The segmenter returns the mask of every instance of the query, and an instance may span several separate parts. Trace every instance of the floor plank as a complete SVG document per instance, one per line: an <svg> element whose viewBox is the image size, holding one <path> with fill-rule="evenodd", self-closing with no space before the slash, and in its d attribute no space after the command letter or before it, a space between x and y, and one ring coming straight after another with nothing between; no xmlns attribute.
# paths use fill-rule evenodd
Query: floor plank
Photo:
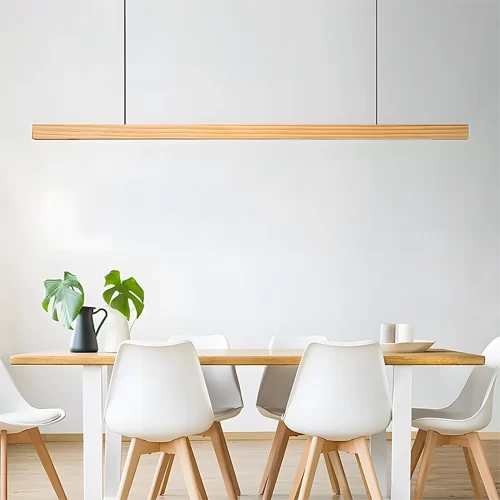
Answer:
<svg viewBox="0 0 500 500"><path fill-rule="evenodd" d="M9 500L52 500L56 497L34 450L30 444L9 445ZM427 485L425 500L455 499L466 500L474 498L462 450L456 447L444 447L436 450ZM240 441L228 442L241 487L243 500L255 500L262 499L257 494L261 474L264 468L272 441ZM69 499L78 500L83 499L82 484L82 443L49 442L47 445ZM208 495L211 500L226 500L226 495L223 483L210 442L194 442L193 446ZM305 441L290 441L273 499L285 500L291 487ZM129 500L144 500L150 488L159 455L147 455L142 457ZM342 499L333 495L324 463L320 462L311 495L312 500ZM343 460L353 495L357 500L366 499L358 468L354 456L342 454ZM177 460L173 468L165 499L187 500L187 494ZM497 487L500 488L500 441L485 441L484 447ZM124 458L128 448L127 442L123 447Z"/></svg>

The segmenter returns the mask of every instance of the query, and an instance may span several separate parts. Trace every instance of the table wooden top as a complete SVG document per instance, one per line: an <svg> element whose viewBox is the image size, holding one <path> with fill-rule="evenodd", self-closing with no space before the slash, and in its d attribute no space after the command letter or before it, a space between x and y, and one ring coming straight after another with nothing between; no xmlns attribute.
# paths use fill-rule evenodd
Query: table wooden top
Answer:
<svg viewBox="0 0 500 500"><path fill-rule="evenodd" d="M198 350L201 365L237 365L241 366L258 365L276 365L289 366L298 365L302 357L303 351L299 350L283 349L270 350L264 349L229 349L225 350ZM12 365L60 365L64 366L113 365L115 361L116 353L99 352L95 353L72 353L65 351L50 351L44 352L19 354L11 356L10 361ZM386 365L484 365L485 361L484 356L454 351L439 349L432 349L423 353L385 353L384 357Z"/></svg>

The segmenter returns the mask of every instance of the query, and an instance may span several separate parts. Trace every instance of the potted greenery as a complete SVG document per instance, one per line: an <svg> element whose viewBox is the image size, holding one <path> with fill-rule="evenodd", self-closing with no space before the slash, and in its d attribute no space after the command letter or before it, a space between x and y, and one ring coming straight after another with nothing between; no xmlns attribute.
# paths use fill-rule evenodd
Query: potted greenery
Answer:
<svg viewBox="0 0 500 500"><path fill-rule="evenodd" d="M109 320L107 326L107 331L104 351L109 352L116 352L120 344L124 341L130 339L130 333L136 321L142 313L144 308L144 291L134 278L132 277L122 281L119 270L111 270L105 277L105 287L107 287L103 294L103 298L109 307L108 310ZM130 317L134 317L132 324L129 328Z"/></svg>
<svg viewBox="0 0 500 500"><path fill-rule="evenodd" d="M96 352L98 348L96 336L109 314L105 351L115 352L122 341L130 338L130 329L127 323L131 316L131 312L135 312L134 322L142 314L144 307L144 292L135 279L131 277L121 282L120 271L112 270L105 277L105 285L106 289L102 295L109 307L108 311L84 305L85 296L83 287L74 274L65 271L63 279L48 279L44 281L45 293L42 303L44 310L50 313L53 319L59 322L67 329L73 330L73 325L76 321L70 345L70 352ZM93 320L93 315L101 311L105 312L105 316L96 331Z"/></svg>
<svg viewBox="0 0 500 500"><path fill-rule="evenodd" d="M97 352L98 348L97 339L97 335L107 316L107 312L103 309L96 310L94 307L84 306L84 291L82 286L75 275L66 271L64 275L63 279L49 279L44 282L46 294L42 302L42 307L49 312L54 320L59 322L68 329L73 330L73 324L76 319L76 327L73 332L70 344L70 352ZM96 331L94 326L93 315L101 311L105 312L105 316Z"/></svg>
<svg viewBox="0 0 500 500"><path fill-rule="evenodd" d="M42 307L51 314L53 320L58 321L67 329L73 330L73 323L77 317L84 303L84 291L76 276L66 270L63 279L48 279L44 281L45 291L45 296L42 302Z"/></svg>

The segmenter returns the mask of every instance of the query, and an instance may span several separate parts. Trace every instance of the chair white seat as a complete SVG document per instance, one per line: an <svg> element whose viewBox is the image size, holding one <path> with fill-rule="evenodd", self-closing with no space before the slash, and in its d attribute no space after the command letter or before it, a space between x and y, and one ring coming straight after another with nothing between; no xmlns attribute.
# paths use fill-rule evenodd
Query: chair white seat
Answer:
<svg viewBox="0 0 500 500"><path fill-rule="evenodd" d="M54 422L61 420L65 417L65 412L60 409L41 409L31 408L26 410L4 413L0 414L0 427L2 423L7 425L24 429L56 423Z"/></svg>
<svg viewBox="0 0 500 500"><path fill-rule="evenodd" d="M265 407L257 405L258 406L256 406L258 410L264 417L280 421L285 411L285 408L281 407L273 406L265 406Z"/></svg>
<svg viewBox="0 0 500 500"><path fill-rule="evenodd" d="M451 411L445 408L443 409L416 408L415 408L412 411L412 420L414 421L424 419L441 419L445 420L454 419L458 419L460 420L469 418L473 416L470 412L462 411Z"/></svg>
<svg viewBox="0 0 500 500"><path fill-rule="evenodd" d="M215 420L215 421L220 422L233 418L240 414L242 410L241 406L236 408L215 408L213 409Z"/></svg>
<svg viewBox="0 0 500 500"><path fill-rule="evenodd" d="M367 443L366 436L384 431L391 421L391 400L382 351L379 343L368 341L350 344L342 343L312 343L306 349L299 366L283 419L287 428L308 438L303 456L298 468L290 499L308 500L316 470L321 454L328 454L344 498L352 498L341 462L339 451L355 453L368 496L374 500L382 500L382 495Z"/></svg>
<svg viewBox="0 0 500 500"><path fill-rule="evenodd" d="M412 425L418 429L427 430L433 430L441 434L454 435L460 435L470 432L474 432L478 430L478 425L474 416L471 412L461 411L454 411L446 409L438 409L414 408L412 414Z"/></svg>
<svg viewBox="0 0 500 500"><path fill-rule="evenodd" d="M207 388L194 346L189 342L160 344L126 341L120 345L116 358L105 407L105 420L109 428L115 432L132 438L117 498L121 500L127 499L141 455L160 452L160 460L148 499L157 499L163 482L168 481L173 457L178 454L191 500L200 500L203 483L187 436L206 432L214 423L214 417Z"/></svg>
<svg viewBox="0 0 500 500"><path fill-rule="evenodd" d="M484 351L485 365L474 368L460 394L454 402L447 407L438 409L426 408L415 408L412 412L412 425L419 429L412 449L411 468L411 476L415 472L418 462L422 458L415 490L415 499L422 499L435 448L447 445L454 445L462 447L474 492L475 498L479 500L483 498L482 489L475 472L475 463L483 481L489 500L500 500L497 490L482 447L478 432L488 426L492 419L493 407L494 386L500 369L500 337L491 342Z"/></svg>
<svg viewBox="0 0 500 500"><path fill-rule="evenodd" d="M240 413L244 406L238 378L236 370L234 366L203 366L202 370L209 393L213 411L217 421L222 421L236 416ZM169 338L170 342L188 341L193 343L196 349L230 349L230 345L228 339L223 335L217 335L198 336L178 335L174 335Z"/></svg>
<svg viewBox="0 0 500 500"><path fill-rule="evenodd" d="M44 442L39 430L40 426L56 423L65 418L65 412L60 409L40 409L32 407L20 394L3 362L0 359L0 461L2 469L0 476L0 499L7 500L8 494L7 475L8 463L8 456L7 451L9 434L15 434L21 436L32 442L50 481L59 500L66 500L67 498Z"/></svg>
<svg viewBox="0 0 500 500"><path fill-rule="evenodd" d="M224 476L226 470L230 475L230 484L225 481L228 497L233 500L241 492L234 469L225 437L222 429L221 422L231 419L240 414L244 405L236 368L232 366L203 366L202 371L208 391L214 415L214 424L210 431L216 442L214 446L218 460L222 461L221 468ZM170 337L170 341L190 341L196 349L230 349L229 340L223 335L195 336L175 335ZM166 484L165 482L160 490L160 494L164 494Z"/></svg>
<svg viewBox="0 0 500 500"><path fill-rule="evenodd" d="M259 488L259 494L263 495L263 500L271 500L273 496L275 487L287 446L290 437L300 435L288 429L282 420L293 384L295 379L298 367L294 366L267 366L264 370L256 402L256 409L265 417L277 421L278 423L271 449ZM273 336L269 344L269 349L280 349L284 348L297 349L305 349L310 342L325 342L329 339L324 336L299 337L295 336ZM334 494L340 493L338 482L329 456L325 453L324 457Z"/></svg>

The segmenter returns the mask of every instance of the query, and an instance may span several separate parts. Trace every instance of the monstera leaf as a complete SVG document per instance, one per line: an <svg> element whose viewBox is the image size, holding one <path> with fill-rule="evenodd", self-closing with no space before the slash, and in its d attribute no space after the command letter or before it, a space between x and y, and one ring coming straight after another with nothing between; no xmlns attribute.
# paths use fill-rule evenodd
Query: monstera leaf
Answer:
<svg viewBox="0 0 500 500"><path fill-rule="evenodd" d="M136 311L136 320L140 316L144 308L144 291L133 277L128 278L122 282L120 272L116 270L111 270L105 277L105 287L111 286L104 291L103 296L106 303L112 308L120 312L125 316L127 320L130 320L130 303L131 301Z"/></svg>
<svg viewBox="0 0 500 500"><path fill-rule="evenodd" d="M77 317L84 303L84 291L82 286L78 281L77 277L69 272L64 272L64 279L47 279L44 283L46 293L42 303L42 307L51 314L53 319L62 323L64 327L72 330L72 323Z"/></svg>

